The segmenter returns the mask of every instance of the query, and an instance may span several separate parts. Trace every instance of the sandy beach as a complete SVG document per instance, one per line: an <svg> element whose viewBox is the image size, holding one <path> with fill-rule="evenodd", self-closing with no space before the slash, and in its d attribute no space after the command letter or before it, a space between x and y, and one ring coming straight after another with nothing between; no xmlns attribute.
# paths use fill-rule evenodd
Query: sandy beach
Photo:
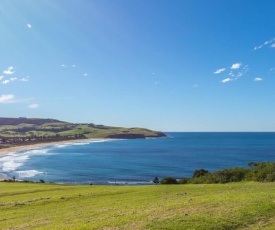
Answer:
<svg viewBox="0 0 275 230"><path fill-rule="evenodd" d="M53 142L39 143L35 144L25 145L0 149L0 155L3 154L7 154L9 153L21 151L36 148L43 147L51 145L60 144L81 143L86 142L90 142L102 140L107 140L105 139L96 138L93 138L89 139L85 139L69 140Z"/></svg>

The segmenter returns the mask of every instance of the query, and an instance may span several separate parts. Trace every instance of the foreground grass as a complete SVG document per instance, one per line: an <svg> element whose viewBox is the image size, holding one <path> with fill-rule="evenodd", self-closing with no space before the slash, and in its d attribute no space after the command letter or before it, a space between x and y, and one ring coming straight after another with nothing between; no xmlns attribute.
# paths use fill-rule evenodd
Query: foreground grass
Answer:
<svg viewBox="0 0 275 230"><path fill-rule="evenodd" d="M150 186L96 186L35 184L13 183L0 183L0 229L271 229L275 229L275 183L265 183L247 182L240 183L201 185L172 185Z"/></svg>

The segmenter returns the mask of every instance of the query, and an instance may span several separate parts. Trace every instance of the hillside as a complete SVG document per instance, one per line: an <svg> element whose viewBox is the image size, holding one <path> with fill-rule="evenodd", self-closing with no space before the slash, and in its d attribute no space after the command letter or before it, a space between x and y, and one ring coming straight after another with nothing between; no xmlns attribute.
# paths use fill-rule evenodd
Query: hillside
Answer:
<svg viewBox="0 0 275 230"><path fill-rule="evenodd" d="M2 117L0 120L0 146L7 145L15 144L16 145L27 144L30 142L39 142L54 141L75 139L98 138L109 138L132 139L138 138L159 137L163 137L167 136L163 133L142 128L129 128L106 126L102 125L98 125L91 123L73 123L52 119L30 118L21 117L19 118L6 118Z"/></svg>
<svg viewBox="0 0 275 230"><path fill-rule="evenodd" d="M97 186L63 185L28 183L21 183L1 182L0 199L0 229L152 229L171 229L175 230L190 229L261 229L270 230L275 228L275 183L260 183L252 182L206 185L168 185L136 186Z"/></svg>

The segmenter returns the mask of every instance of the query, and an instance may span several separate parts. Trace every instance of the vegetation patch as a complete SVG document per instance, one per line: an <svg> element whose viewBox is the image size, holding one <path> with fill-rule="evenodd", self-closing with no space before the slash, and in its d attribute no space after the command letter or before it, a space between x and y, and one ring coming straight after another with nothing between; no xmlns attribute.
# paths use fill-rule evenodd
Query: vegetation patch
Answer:
<svg viewBox="0 0 275 230"><path fill-rule="evenodd" d="M251 162L247 164L251 167L249 168L239 167L220 170L214 172L210 172L204 169L195 170L191 178L182 178L177 181L175 178L168 177L161 180L161 184L207 184L224 183L235 182L246 181L269 182L275 182L275 162Z"/></svg>
<svg viewBox="0 0 275 230"><path fill-rule="evenodd" d="M246 182L222 184L184 185L162 185L140 186L94 186L72 185L60 185L39 183L8 183L2 182L0 193L0 229L201 229L274 229L275 207L275 183Z"/></svg>

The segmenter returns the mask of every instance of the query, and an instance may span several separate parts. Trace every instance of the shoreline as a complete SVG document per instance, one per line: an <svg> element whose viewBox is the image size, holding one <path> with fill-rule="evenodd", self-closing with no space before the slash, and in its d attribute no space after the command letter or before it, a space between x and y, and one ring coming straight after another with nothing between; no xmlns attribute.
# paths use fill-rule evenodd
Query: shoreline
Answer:
<svg viewBox="0 0 275 230"><path fill-rule="evenodd" d="M6 154L8 154L21 151L28 150L30 149L44 147L59 144L65 144L80 143L91 142L104 140L108 140L110 139L102 138L92 138L88 139L77 139L73 140L55 141L43 143L37 143L28 145L24 145L20 146L11 147L0 149L0 156Z"/></svg>

